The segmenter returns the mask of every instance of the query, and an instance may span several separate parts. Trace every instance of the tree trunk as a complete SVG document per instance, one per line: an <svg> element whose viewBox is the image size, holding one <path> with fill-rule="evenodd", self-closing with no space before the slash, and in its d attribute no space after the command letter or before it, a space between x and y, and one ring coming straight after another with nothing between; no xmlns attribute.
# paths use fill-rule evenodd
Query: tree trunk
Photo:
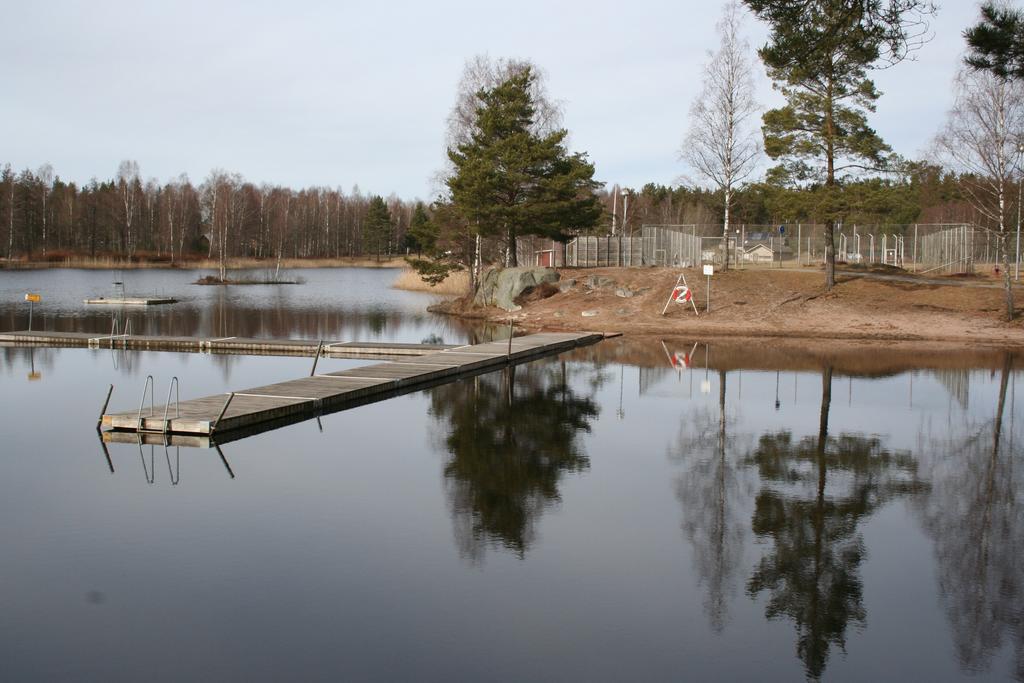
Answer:
<svg viewBox="0 0 1024 683"><path fill-rule="evenodd" d="M479 286L481 266L481 236L477 234L474 240L474 252L471 279L471 287L474 294Z"/></svg>
<svg viewBox="0 0 1024 683"><path fill-rule="evenodd" d="M47 241L47 191L44 185L42 199L42 254L45 260L46 255Z"/></svg>
<svg viewBox="0 0 1024 683"><path fill-rule="evenodd" d="M834 236L835 219L832 213L835 207L833 193L835 189L835 152L834 141L835 131L833 115L833 90L831 77L827 84L825 125L827 174L825 185L828 217L825 223L825 268L826 290L830 291L835 286L835 259Z"/></svg>
<svg viewBox="0 0 1024 683"><path fill-rule="evenodd" d="M508 230L508 246L507 265L514 267L518 267L517 248L517 238L515 228L514 226L510 226Z"/></svg>
<svg viewBox="0 0 1024 683"><path fill-rule="evenodd" d="M727 271L729 266L729 238L730 216L730 207L732 195L731 187L725 188L725 202L724 213L723 236L723 271Z"/></svg>
<svg viewBox="0 0 1024 683"><path fill-rule="evenodd" d="M835 261L834 238L834 231L835 221L829 218L825 223L824 229L825 247L825 267L826 289L831 290L835 284Z"/></svg>
<svg viewBox="0 0 1024 683"><path fill-rule="evenodd" d="M1012 287L1012 280L1010 268L1008 244L1009 240L1009 232L1003 231L1000 235L1000 245L1006 308L1005 315L1005 319L1008 323L1014 319L1014 299Z"/></svg>
<svg viewBox="0 0 1024 683"><path fill-rule="evenodd" d="M14 213L15 209L14 202L14 189L15 185L13 175L9 181L9 237L8 251L7 256L9 261L13 256L14 234Z"/></svg>

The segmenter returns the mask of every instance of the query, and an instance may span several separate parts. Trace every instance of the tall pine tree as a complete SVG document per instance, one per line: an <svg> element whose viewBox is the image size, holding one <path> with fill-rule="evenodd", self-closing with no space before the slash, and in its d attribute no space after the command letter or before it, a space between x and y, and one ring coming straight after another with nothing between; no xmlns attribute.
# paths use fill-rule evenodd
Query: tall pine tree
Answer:
<svg viewBox="0 0 1024 683"><path fill-rule="evenodd" d="M517 266L516 242L518 235L531 234L565 240L568 230L592 228L601 216L601 209L595 192L599 184L593 180L594 169L583 153L570 154L563 145L568 132L563 128L542 136L531 131L537 108L531 97L531 83L535 77L531 68L527 66L495 87L479 91L474 129L470 140L447 152L455 170L447 182L455 209L484 236L498 236L505 241L507 265Z"/></svg>
<svg viewBox="0 0 1024 683"><path fill-rule="evenodd" d="M989 71L1001 78L1024 80L1024 10L999 5L994 2L986 2L981 8L981 21L963 33L970 50L965 60L973 69Z"/></svg>
<svg viewBox="0 0 1024 683"><path fill-rule="evenodd" d="M787 98L785 106L765 112L763 130L766 155L783 162L769 173L774 179L811 184L819 186L819 211L825 218L826 288L831 289L835 282L834 226L843 213L840 182L845 172L883 169L889 148L868 124L867 118L880 94L866 74L877 62L896 63L919 43L916 31L934 10L932 3L919 0L744 0L748 7L770 26L770 40L759 52L776 87Z"/></svg>
<svg viewBox="0 0 1024 683"><path fill-rule="evenodd" d="M363 239L365 252L375 253L378 261L380 260L382 249L389 246L392 230L391 216L387 206L382 197L375 195L370 198L363 226Z"/></svg>

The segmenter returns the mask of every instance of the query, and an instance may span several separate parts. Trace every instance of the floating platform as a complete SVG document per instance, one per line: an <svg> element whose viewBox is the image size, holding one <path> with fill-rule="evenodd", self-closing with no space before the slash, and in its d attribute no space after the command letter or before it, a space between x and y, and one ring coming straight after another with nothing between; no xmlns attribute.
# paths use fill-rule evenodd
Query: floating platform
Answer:
<svg viewBox="0 0 1024 683"><path fill-rule="evenodd" d="M292 356L313 356L321 344L318 340L289 340L234 337L208 338L139 335L99 335L92 333L36 331L0 332L0 345L92 348L105 348L241 355ZM417 356L456 347L451 345L345 341L324 341L321 354L329 357L374 358L397 356Z"/></svg>
<svg viewBox="0 0 1024 683"><path fill-rule="evenodd" d="M606 335L594 333L540 333L488 343L456 347L419 356L334 372L166 405L150 406L141 410L101 415L101 427L122 432L144 434L213 436L238 430L254 433L296 422L309 417L366 404L540 357L554 355L571 348L598 342Z"/></svg>
<svg viewBox="0 0 1024 683"><path fill-rule="evenodd" d="M124 306L143 306L172 304L177 303L177 299L169 298L126 297L100 297L84 300L84 304L101 305Z"/></svg>

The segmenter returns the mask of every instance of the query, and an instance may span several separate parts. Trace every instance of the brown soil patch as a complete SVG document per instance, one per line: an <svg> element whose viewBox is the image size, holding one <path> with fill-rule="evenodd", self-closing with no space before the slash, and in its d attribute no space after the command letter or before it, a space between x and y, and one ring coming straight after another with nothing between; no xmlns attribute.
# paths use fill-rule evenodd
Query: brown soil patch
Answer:
<svg viewBox="0 0 1024 683"><path fill-rule="evenodd" d="M714 274L711 285L711 312L706 311L707 281L698 269L642 268L606 268L598 269L561 269L562 280L575 279L578 283L568 291L539 300L526 301L520 311L511 314L498 309L474 309L462 300L440 308L446 313L504 321L512 317L519 326L529 329L598 330L636 335L671 335L699 339L722 337L774 337L964 342L1006 346L1024 346L1024 322L1019 318L1012 323L1002 322L1003 293L1000 289L877 280L839 276L832 292L825 292L821 271L731 270ZM660 314L680 271L694 292L699 316L689 307L671 303L664 317ZM616 285L594 289L585 288L583 281L590 275L609 277ZM639 293L629 299L615 295L618 285ZM1015 293L1024 305L1024 288ZM584 318L583 311L597 313Z"/></svg>

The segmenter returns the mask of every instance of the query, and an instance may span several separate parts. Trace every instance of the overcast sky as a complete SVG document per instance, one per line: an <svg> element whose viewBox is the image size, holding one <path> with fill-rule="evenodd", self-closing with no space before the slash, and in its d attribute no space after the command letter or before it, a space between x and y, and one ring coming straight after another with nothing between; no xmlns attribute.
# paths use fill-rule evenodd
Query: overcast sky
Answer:
<svg viewBox="0 0 1024 683"><path fill-rule="evenodd" d="M0 160L22 170L50 162L61 177L80 182L114 176L120 159L137 159L144 177L164 181L185 171L197 183L214 167L238 172L251 181L300 186L319 185L430 199L433 173L443 165L445 122L465 60L476 54L531 59L546 72L551 95L562 102L573 149L589 153L599 181L637 187L647 182L674 183L688 170L676 159L690 103L698 91L707 50L717 47L714 27L722 7L716 0L553 3L527 0L491 6L484 1L378 2L98 2L8 2L0 26ZM873 76L883 95L871 122L897 152L914 158L924 150L950 104L950 84L963 49L962 30L977 19L975 0L941 0L943 7L931 25L936 36L909 61ZM755 48L765 41L765 28L749 17L746 30ZM778 101L762 71L758 90L765 105Z"/></svg>

